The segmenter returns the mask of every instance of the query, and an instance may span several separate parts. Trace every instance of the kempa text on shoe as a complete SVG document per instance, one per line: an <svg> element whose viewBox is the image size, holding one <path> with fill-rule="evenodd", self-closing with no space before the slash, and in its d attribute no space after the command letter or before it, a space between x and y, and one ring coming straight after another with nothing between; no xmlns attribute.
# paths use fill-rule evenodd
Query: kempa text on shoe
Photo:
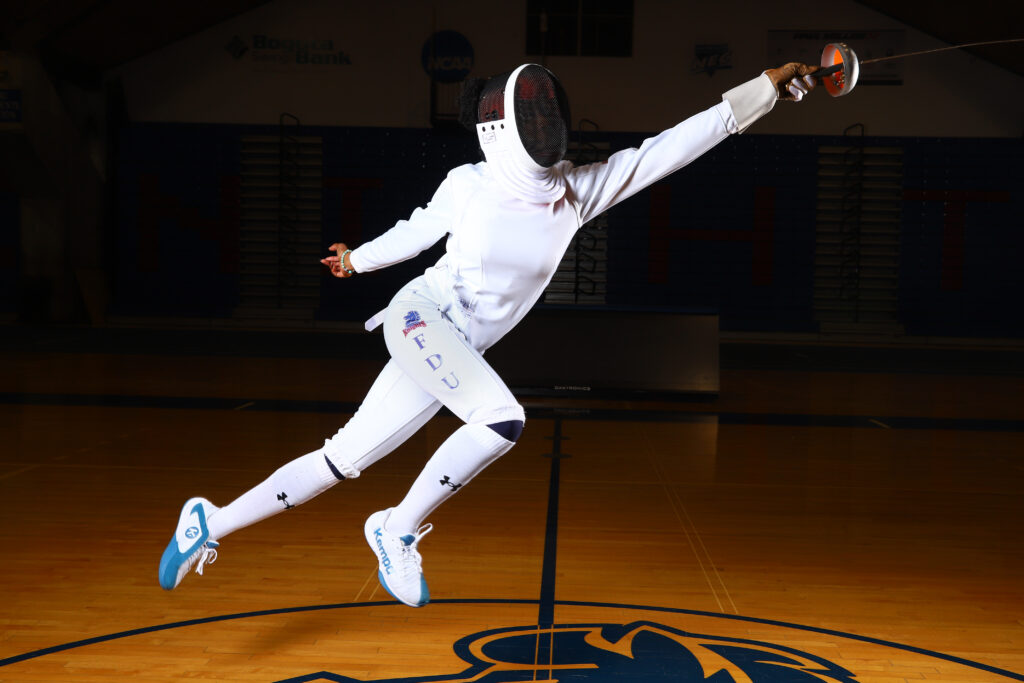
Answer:
<svg viewBox="0 0 1024 683"><path fill-rule="evenodd" d="M392 571L392 565L389 557L384 547L382 540L382 533L379 527L374 532L375 537L378 550L381 556L381 564L384 568L387 574L390 575Z"/></svg>

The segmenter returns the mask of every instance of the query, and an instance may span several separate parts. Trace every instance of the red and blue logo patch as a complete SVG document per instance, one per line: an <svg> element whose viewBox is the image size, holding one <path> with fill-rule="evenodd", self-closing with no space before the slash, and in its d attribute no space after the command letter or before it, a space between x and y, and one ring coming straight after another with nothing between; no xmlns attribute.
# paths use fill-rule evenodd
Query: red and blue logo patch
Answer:
<svg viewBox="0 0 1024 683"><path fill-rule="evenodd" d="M406 337L414 329L422 327L426 327L426 323L422 319L419 313L415 311L410 311L404 316L405 328L403 329L403 333Z"/></svg>

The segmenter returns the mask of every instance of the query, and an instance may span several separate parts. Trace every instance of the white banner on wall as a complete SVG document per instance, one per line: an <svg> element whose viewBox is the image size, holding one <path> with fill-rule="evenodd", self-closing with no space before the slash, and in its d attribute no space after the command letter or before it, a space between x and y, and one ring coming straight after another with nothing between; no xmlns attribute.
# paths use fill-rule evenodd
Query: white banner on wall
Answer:
<svg viewBox="0 0 1024 683"><path fill-rule="evenodd" d="M891 30L771 30L767 32L766 47L767 63L775 65L796 61L815 65L820 64L822 52L827 44L842 42L852 48L860 61L899 54L905 51L906 31L901 29ZM858 85L903 85L902 60L893 60L865 66L861 69Z"/></svg>
<svg viewBox="0 0 1024 683"><path fill-rule="evenodd" d="M248 65L256 72L274 72L297 73L351 65L352 59L349 53L339 47L333 38L301 38L275 35L268 33L256 33L248 36L235 35L226 42L225 49L235 60Z"/></svg>

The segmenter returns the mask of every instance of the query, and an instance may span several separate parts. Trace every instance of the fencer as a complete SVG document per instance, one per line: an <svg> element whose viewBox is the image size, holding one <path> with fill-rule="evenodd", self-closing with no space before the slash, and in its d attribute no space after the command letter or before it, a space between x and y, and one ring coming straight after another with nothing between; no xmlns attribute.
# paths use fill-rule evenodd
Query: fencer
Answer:
<svg viewBox="0 0 1024 683"><path fill-rule="evenodd" d="M445 254L422 274L400 289L386 308L366 325L381 326L390 358L353 417L318 449L283 465L268 478L222 508L201 497L187 500L158 567L161 587L173 590L193 567L198 574L216 559L220 540L235 531L307 501L344 480L354 479L409 438L445 405L463 423L436 449L400 503L370 515L363 528L367 543L377 559L379 582L394 598L410 606L423 606L430 599L418 544L433 527L426 520L435 509L516 444L525 423L524 409L482 355L521 320L546 288L574 234L588 220L688 164L732 134L739 134L772 109L778 99L799 100L816 84L810 74L817 68L790 62L725 92L720 102L633 148L618 151L605 162L576 167L564 159L570 131L569 101L558 79L544 67L527 63L504 75L470 81L462 92L462 120L476 135L485 160L452 169L427 204L374 240L353 249L336 243L322 262L340 279L381 269L413 257L445 237Z"/></svg>

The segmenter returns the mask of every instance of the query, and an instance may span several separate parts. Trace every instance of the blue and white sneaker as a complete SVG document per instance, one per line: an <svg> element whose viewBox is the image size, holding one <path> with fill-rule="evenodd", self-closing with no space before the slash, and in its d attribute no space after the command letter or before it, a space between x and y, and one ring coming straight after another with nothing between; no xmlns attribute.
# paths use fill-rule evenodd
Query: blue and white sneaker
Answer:
<svg viewBox="0 0 1024 683"><path fill-rule="evenodd" d="M379 566L378 577L381 584L389 594L404 604L414 607L420 607L428 603L430 598L428 587L422 572L422 558L416 547L419 541L433 529L431 524L424 525L414 534L399 536L387 531L385 525L392 508L372 514L366 521L364 531L367 542L378 558Z"/></svg>
<svg viewBox="0 0 1024 683"><path fill-rule="evenodd" d="M204 498L196 497L187 501L181 511L175 534L167 545L159 564L159 581L162 588L172 590L181 582L185 574L194 566L197 573L201 575L205 564L216 562L218 543L210 538L206 520L220 509Z"/></svg>

